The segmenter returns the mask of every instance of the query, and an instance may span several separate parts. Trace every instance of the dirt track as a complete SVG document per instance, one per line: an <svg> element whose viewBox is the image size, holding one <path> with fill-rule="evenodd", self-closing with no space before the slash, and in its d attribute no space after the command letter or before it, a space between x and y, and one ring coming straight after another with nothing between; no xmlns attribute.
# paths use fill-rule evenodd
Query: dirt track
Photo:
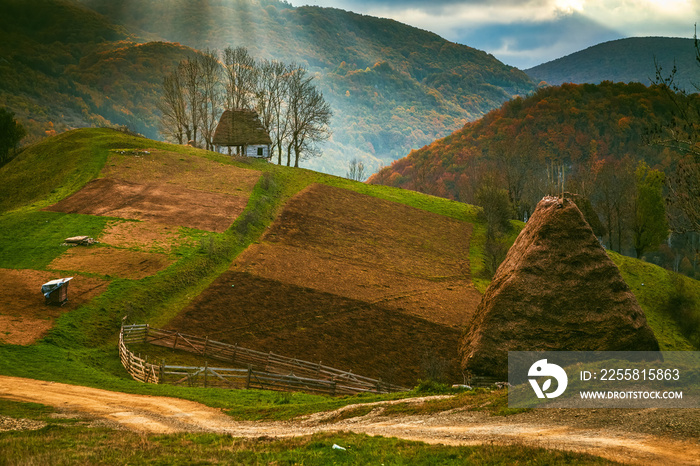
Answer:
<svg viewBox="0 0 700 466"><path fill-rule="evenodd" d="M688 413L667 412L654 410L627 413L641 415L637 422L624 422L625 428L607 425L621 410L597 410L597 415L580 423L576 420L580 414L572 413L550 420L551 410L537 410L507 417L491 417L487 413L456 410L432 416L381 417L382 404L393 402L378 403L376 409L366 416L329 423L335 413L320 413L298 421L268 423L235 421L215 409L194 402L172 398L125 394L90 388L10 377L0 377L0 397L14 400L47 404L67 412L108 421L117 427L152 433L169 433L186 431L227 433L239 437L282 437L306 435L321 431L351 431L373 435L391 436L430 443L456 445L471 445L487 443L506 444L517 443L526 445L585 452L618 461L635 464L700 464L700 442L698 435L699 410L680 410ZM680 435L654 433L643 427L647 416L655 417L658 423L666 423L671 419L682 415L687 423Z"/></svg>

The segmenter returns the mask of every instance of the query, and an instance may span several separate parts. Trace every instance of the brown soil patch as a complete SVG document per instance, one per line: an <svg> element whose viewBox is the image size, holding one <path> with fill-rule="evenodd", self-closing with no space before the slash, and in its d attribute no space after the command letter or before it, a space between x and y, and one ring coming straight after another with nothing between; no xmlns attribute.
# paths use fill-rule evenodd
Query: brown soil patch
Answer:
<svg viewBox="0 0 700 466"><path fill-rule="evenodd" d="M247 197L235 196L189 189L174 185L158 184L140 184L109 178L102 178L91 181L80 191L52 206L44 210L154 221L162 224L184 226L205 230L222 232L227 229L244 209L247 203Z"/></svg>
<svg viewBox="0 0 700 466"><path fill-rule="evenodd" d="M238 196L245 198L246 202L260 176L260 171L246 169L217 162L201 157L158 150L149 149L147 155L140 151L135 154L128 150L124 155L112 150L106 164L102 171L102 177L115 178L138 184L171 184L191 189Z"/></svg>
<svg viewBox="0 0 700 466"><path fill-rule="evenodd" d="M117 220L108 223L98 239L103 243L122 248L133 248L170 253L180 246L194 246L194 241L190 238L184 236L179 233L181 227L161 224L153 222L131 221L121 221Z"/></svg>
<svg viewBox="0 0 700 466"><path fill-rule="evenodd" d="M250 272L258 276L302 287L311 287L319 291L380 305L386 308L412 314L440 324L462 329L471 316L470 310L477 308L480 296L471 283L463 279L456 278L433 281L420 279L368 265L357 265L313 251L275 243L253 244L241 254L234 265L234 270Z"/></svg>
<svg viewBox="0 0 700 466"><path fill-rule="evenodd" d="M77 308L105 290L109 282L98 278L76 276L69 284L67 304L60 306L49 306L44 303L44 297L40 290L42 284L52 279L61 278L59 274L52 272L30 270L0 269L0 341L10 344L25 345L31 344L46 334L53 326L55 319L63 313Z"/></svg>
<svg viewBox="0 0 700 466"><path fill-rule="evenodd" d="M154 274L175 262L164 254L150 253L104 247L73 247L52 261L47 268L55 270L63 270L84 272L133 279L140 279Z"/></svg>
<svg viewBox="0 0 700 466"><path fill-rule="evenodd" d="M330 366L402 385L412 385L429 370L438 370L448 380L462 380L457 363L457 347L460 331L376 305L335 295L254 276L250 274L228 271L221 276L170 323L167 327L191 334L206 335L215 340L311 361L320 361Z"/></svg>
<svg viewBox="0 0 700 466"><path fill-rule="evenodd" d="M236 269L286 283L310 288L368 302L379 303L386 307L417 315L439 323L459 327L469 320L481 297L470 281L468 255L472 225L403 205L324 185L312 185L289 201L279 218L270 228L259 245L250 248L236 260Z"/></svg>
<svg viewBox="0 0 700 466"><path fill-rule="evenodd" d="M316 184L307 188L287 203L278 221L274 223L264 237L265 241L316 251L334 259L343 259L351 263L371 266L413 277L436 280L447 278L469 279L468 246L472 228L470 224L400 204L326 185Z"/></svg>

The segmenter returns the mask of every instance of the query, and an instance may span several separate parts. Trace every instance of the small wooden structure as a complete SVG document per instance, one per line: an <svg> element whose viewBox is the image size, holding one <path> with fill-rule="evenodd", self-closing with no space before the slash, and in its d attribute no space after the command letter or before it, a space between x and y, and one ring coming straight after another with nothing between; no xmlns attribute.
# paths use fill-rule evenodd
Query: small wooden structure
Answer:
<svg viewBox="0 0 700 466"><path fill-rule="evenodd" d="M268 133L263 127L256 112L252 110L239 109L224 111L219 121L212 141L215 146L224 146L229 148L229 154L231 154L231 147L236 148L236 153L250 157L261 158L268 158L271 156L270 149L272 141Z"/></svg>
<svg viewBox="0 0 700 466"><path fill-rule="evenodd" d="M88 246L94 244L98 242L93 238L86 236L73 236L75 237L66 238L64 242L66 245L75 246L80 245L84 245Z"/></svg>
<svg viewBox="0 0 700 466"><path fill-rule="evenodd" d="M45 297L45 304L64 305L68 298L68 288L69 282L74 277L70 277L52 280L42 285L41 290Z"/></svg>

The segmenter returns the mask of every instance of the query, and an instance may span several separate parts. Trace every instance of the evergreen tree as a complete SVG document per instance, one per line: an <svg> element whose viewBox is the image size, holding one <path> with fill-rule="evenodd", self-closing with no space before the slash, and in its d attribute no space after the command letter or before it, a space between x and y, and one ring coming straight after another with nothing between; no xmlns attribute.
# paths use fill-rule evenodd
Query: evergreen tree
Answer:
<svg viewBox="0 0 700 466"><path fill-rule="evenodd" d="M9 111L4 108L0 108L0 167L10 161L15 154L21 140L26 134L26 130L19 122L15 120L13 112Z"/></svg>

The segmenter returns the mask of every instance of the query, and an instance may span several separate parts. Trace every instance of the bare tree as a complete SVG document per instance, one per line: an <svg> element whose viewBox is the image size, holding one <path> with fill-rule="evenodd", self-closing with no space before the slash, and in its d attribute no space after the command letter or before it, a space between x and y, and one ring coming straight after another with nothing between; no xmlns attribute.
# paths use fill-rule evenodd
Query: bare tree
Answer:
<svg viewBox="0 0 700 466"><path fill-rule="evenodd" d="M198 138L198 131L201 118L201 94L200 90L201 86L202 75L200 62L195 56L181 61L179 65L179 73L181 74L186 92L187 109L189 114L188 122L192 130L188 135L188 142L191 141L196 145Z"/></svg>
<svg viewBox="0 0 700 466"><path fill-rule="evenodd" d="M329 127L330 120L332 113L330 106L325 100L322 94L312 83L313 77L308 75L307 70L303 67L297 67L291 74L289 80L288 104L290 131L287 149L287 165L290 165L291 153L293 149L295 157L295 167L299 166L299 160L318 155L316 144L329 138L331 134Z"/></svg>
<svg viewBox="0 0 700 466"><path fill-rule="evenodd" d="M278 152L278 164L281 164L283 141L288 137L288 122L285 99L288 89L288 80L290 67L281 62L264 60L258 64L258 78L256 82L255 94L256 108L261 123L270 136L272 141L271 153Z"/></svg>
<svg viewBox="0 0 700 466"><path fill-rule="evenodd" d="M349 163L349 168L346 174L346 178L353 180L363 182L366 177L364 163L356 158L353 158Z"/></svg>
<svg viewBox="0 0 700 466"><path fill-rule="evenodd" d="M665 125L651 129L648 136L651 143L672 148L686 155L676 163L676 171L667 178L668 194L666 200L668 204L672 229L677 232L693 232L700 233L700 142L697 137L700 132L700 104L698 104L697 95L691 95L675 83L676 64L667 77L655 58L656 77L654 82L664 90L675 110L670 122ZM695 31L694 37L695 63L700 69L700 42ZM700 86L693 84L696 91L700 91Z"/></svg>
<svg viewBox="0 0 700 466"><path fill-rule="evenodd" d="M172 138L180 144L185 142L185 137L189 140L191 135L187 121L185 96L179 67L164 77L162 88L162 97L158 107L162 114L161 127L161 131L166 138Z"/></svg>
<svg viewBox="0 0 700 466"><path fill-rule="evenodd" d="M225 106L227 110L240 109L247 109L252 107L255 90L255 86L256 64L254 58L250 55L245 47L239 47L235 48L227 47L224 51L225 89Z"/></svg>
<svg viewBox="0 0 700 466"><path fill-rule="evenodd" d="M221 83L221 67L216 52L207 50L199 61L201 70L201 78L200 101L201 133L207 150L213 150L214 146L212 141L215 129L221 113L222 100Z"/></svg>

